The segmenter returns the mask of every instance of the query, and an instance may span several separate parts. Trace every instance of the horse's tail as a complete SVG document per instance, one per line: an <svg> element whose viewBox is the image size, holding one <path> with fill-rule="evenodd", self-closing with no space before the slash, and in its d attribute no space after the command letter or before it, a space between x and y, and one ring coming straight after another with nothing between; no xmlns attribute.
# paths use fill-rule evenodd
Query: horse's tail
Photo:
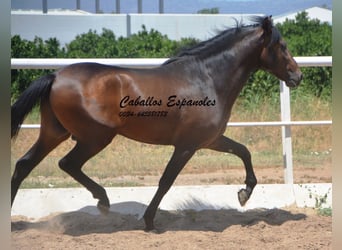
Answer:
<svg viewBox="0 0 342 250"><path fill-rule="evenodd" d="M24 91L18 99L11 107L11 138L15 137L18 133L21 125L28 114L38 102L49 95L53 81L55 80L55 74L48 74L38 79L31 83L29 87Z"/></svg>

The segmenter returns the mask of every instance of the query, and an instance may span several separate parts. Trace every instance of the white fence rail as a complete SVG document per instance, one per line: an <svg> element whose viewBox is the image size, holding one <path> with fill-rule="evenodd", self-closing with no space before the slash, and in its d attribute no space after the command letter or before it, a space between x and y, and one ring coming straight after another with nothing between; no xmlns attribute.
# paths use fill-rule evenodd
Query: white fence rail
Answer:
<svg viewBox="0 0 342 250"><path fill-rule="evenodd" d="M316 121L291 121L290 96L290 92L283 81L280 81L281 117L281 121L255 122L230 122L226 125L231 127L258 126L282 126L282 137L284 166L284 175L285 183L293 184L293 170L292 149L291 126L325 125L332 125L332 120ZM88 58L84 59L43 59L39 58L35 59L19 58L21 59L13 58L11 61L11 69L57 69L74 63L85 62L94 62L111 65L126 67L145 68L149 68L158 66L167 60L167 58L152 58L122 59L92 59ZM332 67L332 56L321 56L319 57L294 57L300 67ZM24 124L21 128L40 128L40 124Z"/></svg>
<svg viewBox="0 0 342 250"><path fill-rule="evenodd" d="M85 62L94 62L125 67L136 67L143 68L154 67L158 66L167 60L169 58L138 58L134 59L116 58L112 59L104 58L84 58L80 59L70 58L65 59L57 58L11 58L11 69L55 69L69 65L74 63ZM322 56L318 57L294 57L300 67L315 67L332 66L332 56Z"/></svg>

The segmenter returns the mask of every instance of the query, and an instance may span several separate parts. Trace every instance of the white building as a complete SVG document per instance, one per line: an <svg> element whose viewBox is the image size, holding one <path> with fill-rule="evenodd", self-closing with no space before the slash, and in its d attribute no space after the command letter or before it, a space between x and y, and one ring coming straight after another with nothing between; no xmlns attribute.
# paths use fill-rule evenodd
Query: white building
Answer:
<svg viewBox="0 0 342 250"><path fill-rule="evenodd" d="M286 19L293 20L294 20L297 14L303 11L307 12L310 19L317 19L321 21L322 23L326 22L332 25L332 12L331 10L319 7L313 7L308 9L307 9L293 13L291 13L284 15L274 17L274 22L277 23L281 23L285 21Z"/></svg>
<svg viewBox="0 0 342 250"><path fill-rule="evenodd" d="M200 40L205 40L215 35L216 31L236 25L236 21L243 21L243 23L248 24L248 16L262 14L219 14L215 15L189 14L94 14L82 11L62 10L50 10L45 15L40 11L19 11L11 11L11 35L20 35L22 39L33 40L36 36L45 40L51 38L57 38L62 46L75 39L76 36L91 30L101 33L103 28L112 30L117 37L127 37L141 30L144 24L147 30L154 29L166 35L173 40L179 40L186 37L196 38ZM316 18L324 22L332 23L332 11L323 8L315 7L305 10L311 18ZM282 16L276 16L273 18L275 23L280 23L288 19L294 19L298 12Z"/></svg>
<svg viewBox="0 0 342 250"><path fill-rule="evenodd" d="M117 37L127 37L142 30L142 24L149 30L154 29L169 37L169 39L176 40L189 37L196 38L200 40L210 39L218 30L222 30L226 28L235 26L237 21L242 21L248 25L249 15L241 14L237 15L221 14L214 15L194 14L97 14L69 11L61 11L49 10L47 14L37 11L12 11L11 16L11 35L20 35L22 39L33 40L36 35L44 40L55 37L59 40L62 46L75 39L76 36L83 33L87 33L90 29L100 34L103 28L112 30Z"/></svg>

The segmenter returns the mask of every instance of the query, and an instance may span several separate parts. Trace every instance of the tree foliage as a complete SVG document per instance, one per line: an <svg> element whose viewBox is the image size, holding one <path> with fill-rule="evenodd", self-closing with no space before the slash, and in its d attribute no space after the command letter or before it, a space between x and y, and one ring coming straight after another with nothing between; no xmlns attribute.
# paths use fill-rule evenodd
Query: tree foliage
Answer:
<svg viewBox="0 0 342 250"><path fill-rule="evenodd" d="M289 20L277 27L287 42L290 50L294 56L328 56L332 55L332 27L327 23L320 23L318 19L310 20L309 21L307 12L302 12L297 15L295 20ZM311 93L318 97L327 98L331 98L332 84L332 67L315 67L311 68L301 68L304 76L302 84L298 90L300 93Z"/></svg>
<svg viewBox="0 0 342 250"><path fill-rule="evenodd" d="M197 14L219 14L219 8L217 7L213 7L215 8L205 8L198 11L197 10Z"/></svg>
<svg viewBox="0 0 342 250"><path fill-rule="evenodd" d="M64 48L61 48L57 38L52 38L45 41L37 37L32 41L21 39L19 35L12 36L11 57L14 58L102 58L156 58L169 57L175 55L182 47L192 45L198 42L196 39L189 38L181 39L181 41L171 41L168 37L153 29L147 31L145 26L142 26L142 30L137 33L127 38L122 37L116 38L115 34L110 29L103 29L99 35L96 31L90 30L86 33L79 35ZM40 76L49 72L49 70L12 70L11 74L12 78L11 91L12 99L16 99L20 94L32 81Z"/></svg>
<svg viewBox="0 0 342 250"><path fill-rule="evenodd" d="M332 27L326 23L320 23L320 21L316 19L310 20L306 11L298 14L294 20L286 20L284 23L276 25L282 35L283 39L287 42L287 46L293 56L332 56ZM331 100L332 82L332 71L331 67L312 67L310 68L301 68L303 75L303 80L298 88L292 91L291 94L295 96L306 95L313 95L327 100ZM275 77L266 72L258 71L250 78L247 85L244 89L241 94L246 100L251 102L255 101L255 98L260 98L260 95L266 97L273 97L278 98L279 88L279 80Z"/></svg>
<svg viewBox="0 0 342 250"><path fill-rule="evenodd" d="M122 37L117 38L112 30L105 29L99 34L95 31L90 30L89 32L79 35L62 49L56 37L44 41L40 38L36 37L33 41L29 41L22 39L17 35L12 37L11 57L14 58L162 58L166 58L177 54L181 48L190 46L198 42L195 38L185 38L179 41L175 41L168 39L168 37L153 29L148 31L145 26L142 26L142 30L126 38ZM317 20L309 20L306 12L302 12L296 16L296 20L288 20L281 24L278 24L277 27L288 45L288 47L294 56L327 56L332 54L332 27L325 23L321 23ZM318 67L316 68L302 68L304 79L301 85L296 90L291 92L294 95L312 95L330 100L332 87L331 78L332 72L330 67ZM278 99L279 87L279 81L273 76L268 73L258 71L252 75L240 96L247 102L255 102L256 98L275 97ZM48 72L47 70L12 70L12 99L16 99L21 92L26 88L31 81Z"/></svg>
<svg viewBox="0 0 342 250"><path fill-rule="evenodd" d="M64 49L60 47L59 41L55 38L51 38L45 41L38 37L35 37L33 41L24 40L20 38L20 36L16 35L11 38L11 57L14 58L63 58L66 54ZM48 70L12 70L11 73L12 84L11 85L11 93L12 99L20 95L21 92L26 89L33 80L49 72Z"/></svg>

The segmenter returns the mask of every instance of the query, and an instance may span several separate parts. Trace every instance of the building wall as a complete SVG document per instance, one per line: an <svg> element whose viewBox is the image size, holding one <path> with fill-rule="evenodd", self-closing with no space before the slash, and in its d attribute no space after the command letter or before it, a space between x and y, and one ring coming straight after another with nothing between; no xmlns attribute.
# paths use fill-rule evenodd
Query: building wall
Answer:
<svg viewBox="0 0 342 250"><path fill-rule="evenodd" d="M144 24L149 31L152 28L159 31L163 34L166 34L171 40L178 40L185 37L193 37L202 40L207 39L215 35L217 31L236 25L236 20L239 21L244 20L244 23L248 23L248 15L206 15L184 14L165 14L161 15L157 14L145 14L141 15L137 14L130 14L131 34L135 33L141 30L141 25Z"/></svg>
<svg viewBox="0 0 342 250"><path fill-rule="evenodd" d="M236 20L248 24L248 15L205 15L183 14L114 14L77 14L73 15L69 14L65 15L59 14L32 14L28 13L24 14L16 13L12 13L11 18L11 35L19 34L23 39L33 40L35 36L45 39L56 37L60 42L62 46L74 39L77 35L88 32L91 29L101 33L103 28L112 30L117 37L121 36L126 37L132 34L136 33L142 29L142 25L146 26L147 30L154 29L166 35L173 40L178 40L184 37L191 37L203 40L212 37L219 30L236 25Z"/></svg>
<svg viewBox="0 0 342 250"><path fill-rule="evenodd" d="M74 39L77 35L88 32L90 29L95 30L99 33L101 33L103 28L107 28L113 30L117 36L127 36L127 15L66 15L22 14L11 14L11 35L19 35L24 39L33 40L35 36L41 37L43 39L55 37L59 40L62 46Z"/></svg>

